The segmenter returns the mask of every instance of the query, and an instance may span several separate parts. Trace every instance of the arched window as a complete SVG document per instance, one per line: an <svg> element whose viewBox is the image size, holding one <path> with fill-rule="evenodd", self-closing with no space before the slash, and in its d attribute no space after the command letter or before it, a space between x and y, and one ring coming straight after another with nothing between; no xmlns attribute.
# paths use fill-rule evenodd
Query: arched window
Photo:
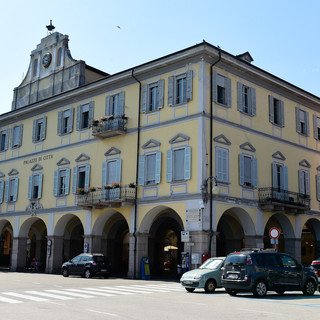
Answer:
<svg viewBox="0 0 320 320"><path fill-rule="evenodd" d="M61 66L62 58L62 48L59 48L58 50L57 61L57 65L58 67Z"/></svg>

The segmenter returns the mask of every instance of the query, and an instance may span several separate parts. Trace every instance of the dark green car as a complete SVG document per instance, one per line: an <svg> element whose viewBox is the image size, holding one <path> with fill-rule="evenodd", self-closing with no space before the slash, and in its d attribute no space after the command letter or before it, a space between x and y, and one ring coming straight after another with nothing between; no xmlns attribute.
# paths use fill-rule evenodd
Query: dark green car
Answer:
<svg viewBox="0 0 320 320"><path fill-rule="evenodd" d="M252 292L256 297L262 297L266 295L267 291L274 291L281 295L286 291L301 291L306 295L313 295L318 288L318 281L314 272L310 268L306 268L299 264L295 259L284 253L256 250L242 251L230 254L226 257L221 281L222 285L229 294L234 296L239 292L248 291Z"/></svg>

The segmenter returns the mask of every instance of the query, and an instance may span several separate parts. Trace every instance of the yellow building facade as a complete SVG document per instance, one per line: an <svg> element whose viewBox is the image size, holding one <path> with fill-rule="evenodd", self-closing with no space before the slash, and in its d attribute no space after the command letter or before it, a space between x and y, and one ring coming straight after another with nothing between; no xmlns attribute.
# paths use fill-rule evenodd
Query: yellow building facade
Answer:
<svg viewBox="0 0 320 320"><path fill-rule="evenodd" d="M250 53L235 56L205 42L118 73L110 75L73 59L68 48L68 36L55 32L46 36L32 53L28 72L22 83L15 89L11 111L0 116L0 265L24 271L35 257L46 272L59 272L62 263L82 252L102 252L109 257L113 274L140 278L142 257L148 257L152 276L175 276L181 264L185 267L185 252L191 268L201 263L202 255L220 256L245 247L272 247L269 232L273 226L279 229L278 249L291 254L306 264L318 257L320 245L320 156L320 102L319 98L252 65Z"/></svg>

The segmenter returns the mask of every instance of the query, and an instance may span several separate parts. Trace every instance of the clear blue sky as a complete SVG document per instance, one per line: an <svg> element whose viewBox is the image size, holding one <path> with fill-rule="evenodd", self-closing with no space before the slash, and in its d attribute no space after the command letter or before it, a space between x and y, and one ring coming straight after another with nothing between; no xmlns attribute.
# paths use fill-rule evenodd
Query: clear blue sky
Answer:
<svg viewBox="0 0 320 320"><path fill-rule="evenodd" d="M34 0L0 0L0 25L1 35L0 68L1 72L0 83L1 96L0 113L10 112L14 88L20 84L28 69L30 58L30 54L47 34L46 26L51 18L56 27L55 31L69 35L69 48L74 59L84 60L87 64L112 74L202 42L203 39L214 45L218 45L224 50L235 55L249 51L254 60L252 64L320 97L320 44L319 40L320 26L320 1L316 0L248 0L244 1L234 0L169 0L155 1L145 0L58 0L52 1Z"/></svg>

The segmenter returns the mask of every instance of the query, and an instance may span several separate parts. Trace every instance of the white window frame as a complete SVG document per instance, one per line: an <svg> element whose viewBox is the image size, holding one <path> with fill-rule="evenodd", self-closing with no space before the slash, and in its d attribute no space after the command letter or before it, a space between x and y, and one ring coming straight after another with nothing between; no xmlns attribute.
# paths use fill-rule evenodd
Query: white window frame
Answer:
<svg viewBox="0 0 320 320"><path fill-rule="evenodd" d="M309 170L305 169L299 169L298 173L299 183L299 193L306 196L310 196L310 174Z"/></svg>
<svg viewBox="0 0 320 320"><path fill-rule="evenodd" d="M284 127L285 123L284 118L284 102L281 100L271 95L269 95L269 121L273 124L282 127Z"/></svg>
<svg viewBox="0 0 320 320"><path fill-rule="evenodd" d="M161 161L162 153L159 151L152 151L154 152L150 152L146 153L139 158L139 175L138 184L147 186L148 185L152 185L159 184L161 181ZM148 182L148 157L151 156L155 156L155 165L154 180L149 180Z"/></svg>
<svg viewBox="0 0 320 320"><path fill-rule="evenodd" d="M54 196L58 197L59 196L65 196L69 194L70 182L70 168L60 168L54 172ZM65 187L63 189L62 187L63 183ZM62 181L63 179L64 181L64 182ZM61 178L63 178L64 176L64 179ZM64 175L65 172L65 176Z"/></svg>
<svg viewBox="0 0 320 320"><path fill-rule="evenodd" d="M46 137L46 118L45 116L41 118L39 118L33 121L33 129L32 142L36 143L37 142L43 141Z"/></svg>
<svg viewBox="0 0 320 320"><path fill-rule="evenodd" d="M244 187L255 188L259 187L258 186L258 175L257 162L257 158L256 158L252 155L244 153L239 154L239 169L240 181L240 185ZM245 163L246 159L248 159L250 164L250 173L251 181L245 181L246 171Z"/></svg>
<svg viewBox="0 0 320 320"><path fill-rule="evenodd" d="M33 173L33 174L29 176L29 183L28 198L29 200L33 200L40 199L42 196L42 186L43 174L38 172L37 173ZM38 180L37 182L36 184L36 180Z"/></svg>
<svg viewBox="0 0 320 320"><path fill-rule="evenodd" d="M58 127L57 132L58 130L58 135L63 135L71 133L73 130L74 110L73 108L70 108L63 110L58 113Z"/></svg>
<svg viewBox="0 0 320 320"><path fill-rule="evenodd" d="M176 147L171 149L167 151L167 182L178 182L187 180L191 179L191 147L187 146L179 146L181 147ZM184 166L184 177L181 177L181 179L176 179L175 176L175 167L174 165L175 161L174 156L175 158L175 152L180 151L180 150L184 150L184 158L183 162Z"/></svg>
<svg viewBox="0 0 320 320"><path fill-rule="evenodd" d="M11 128L10 146L10 148L18 148L22 145L22 141L23 125L21 124L19 125L17 125Z"/></svg>
<svg viewBox="0 0 320 320"><path fill-rule="evenodd" d="M313 123L314 137L316 140L320 140L320 116L314 115L313 116Z"/></svg>
<svg viewBox="0 0 320 320"><path fill-rule="evenodd" d="M94 108L94 102L92 101L89 103L90 102L82 104L77 107L77 119L76 130L80 131L89 129L91 125L91 121L93 120ZM84 115L87 114L86 116Z"/></svg>
<svg viewBox="0 0 320 320"><path fill-rule="evenodd" d="M305 136L309 136L310 135L309 120L309 113L305 110L301 108L297 107L296 108L296 131L300 134Z"/></svg>
<svg viewBox="0 0 320 320"><path fill-rule="evenodd" d="M238 105L238 111L239 111L247 115L254 116L256 115L256 92L255 88L249 86L238 81L237 85Z"/></svg>
<svg viewBox="0 0 320 320"><path fill-rule="evenodd" d="M216 145L215 152L215 165L216 163L215 170L215 175L218 182L222 182L227 183L229 182L229 149L224 148L217 146Z"/></svg>
<svg viewBox="0 0 320 320"><path fill-rule="evenodd" d="M9 135L9 129L7 128L8 129L1 130L0 133L0 152L3 152L7 150L8 149Z"/></svg>
<svg viewBox="0 0 320 320"><path fill-rule="evenodd" d="M121 183L121 176L122 164L122 160L118 158L110 158L108 159L102 163L102 186L109 184L116 183ZM115 174L115 180L117 181L113 181L109 183L108 182L108 176L109 164L113 162L115 162L116 171Z"/></svg>
<svg viewBox="0 0 320 320"><path fill-rule="evenodd" d="M192 100L193 90L193 70L189 70L185 73L169 77L168 80L168 106L176 105L186 103L191 100ZM182 92L182 96L178 95L178 90L180 86L178 86L179 81L183 81Z"/></svg>
<svg viewBox="0 0 320 320"><path fill-rule="evenodd" d="M82 164L73 168L73 182L72 193L75 194L78 188L83 188L87 191L90 185L90 164ZM84 186L79 186L79 179L81 173L84 172Z"/></svg>
<svg viewBox="0 0 320 320"><path fill-rule="evenodd" d="M17 201L18 193L19 178L17 177L10 177L10 178L6 180L5 191L5 202L10 203L15 202Z"/></svg>

